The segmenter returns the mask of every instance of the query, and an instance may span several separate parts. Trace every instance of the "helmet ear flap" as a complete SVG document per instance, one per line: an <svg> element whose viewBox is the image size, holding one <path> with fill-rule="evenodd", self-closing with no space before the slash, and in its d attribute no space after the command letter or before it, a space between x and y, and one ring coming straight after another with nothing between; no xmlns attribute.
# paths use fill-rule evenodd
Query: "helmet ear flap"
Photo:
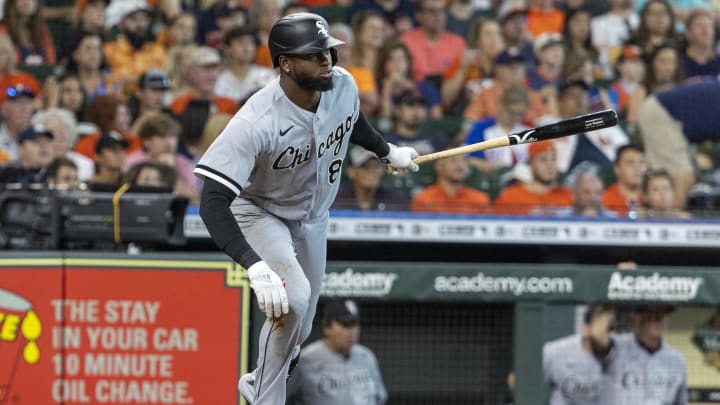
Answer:
<svg viewBox="0 0 720 405"><path fill-rule="evenodd" d="M329 48L331 55L332 66L335 66L338 60L337 51L335 48Z"/></svg>

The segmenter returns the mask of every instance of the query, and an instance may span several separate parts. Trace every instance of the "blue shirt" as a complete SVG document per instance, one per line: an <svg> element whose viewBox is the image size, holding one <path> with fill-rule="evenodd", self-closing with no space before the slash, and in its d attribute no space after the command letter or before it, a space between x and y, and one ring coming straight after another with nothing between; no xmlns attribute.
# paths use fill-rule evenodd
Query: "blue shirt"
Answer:
<svg viewBox="0 0 720 405"><path fill-rule="evenodd" d="M706 64L700 64L684 53L681 57L681 61L685 78L689 78L699 76L703 77L708 76L717 77L720 73L720 57L716 56L708 61Z"/></svg>
<svg viewBox="0 0 720 405"><path fill-rule="evenodd" d="M487 129L492 127L497 124L495 118L488 118L474 123L466 137L465 144L469 145L472 144L484 141L485 139L484 133ZM484 151L477 151L469 154L467 156L476 158L481 159L485 159L485 155Z"/></svg>
<svg viewBox="0 0 720 405"><path fill-rule="evenodd" d="M713 80L678 86L668 91L656 95L658 101L668 112L674 118L682 123L684 135L691 142L701 142L709 139L715 141L720 140L720 102L720 82Z"/></svg>

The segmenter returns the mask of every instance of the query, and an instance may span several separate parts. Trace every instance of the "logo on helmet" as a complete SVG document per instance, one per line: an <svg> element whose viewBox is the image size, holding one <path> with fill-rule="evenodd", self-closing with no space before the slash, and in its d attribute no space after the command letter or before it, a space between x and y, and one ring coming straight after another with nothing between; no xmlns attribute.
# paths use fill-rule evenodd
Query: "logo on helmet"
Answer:
<svg viewBox="0 0 720 405"><path fill-rule="evenodd" d="M322 36L323 37L329 37L328 29L327 28L322 21L318 20L317 20L315 24L318 29L318 35Z"/></svg>

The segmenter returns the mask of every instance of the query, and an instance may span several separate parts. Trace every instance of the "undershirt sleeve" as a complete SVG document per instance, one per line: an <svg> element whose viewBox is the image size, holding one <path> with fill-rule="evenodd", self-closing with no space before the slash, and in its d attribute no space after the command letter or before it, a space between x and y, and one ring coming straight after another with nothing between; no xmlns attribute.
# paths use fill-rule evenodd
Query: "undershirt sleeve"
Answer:
<svg viewBox="0 0 720 405"><path fill-rule="evenodd" d="M350 141L351 142L373 152L380 158L386 157L389 154L390 150L388 143L376 129L372 127L364 116L362 112L360 112L356 123L351 134Z"/></svg>
<svg viewBox="0 0 720 405"><path fill-rule="evenodd" d="M247 269L252 265L262 260L247 242L230 209L230 205L237 195L227 187L211 178L206 177L201 195L200 210L200 215L211 237L217 246L236 262Z"/></svg>

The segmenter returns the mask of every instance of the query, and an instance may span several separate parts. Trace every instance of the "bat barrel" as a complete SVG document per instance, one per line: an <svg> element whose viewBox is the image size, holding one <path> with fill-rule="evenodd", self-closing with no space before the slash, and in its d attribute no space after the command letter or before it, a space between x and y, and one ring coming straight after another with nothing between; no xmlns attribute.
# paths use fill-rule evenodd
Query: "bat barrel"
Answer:
<svg viewBox="0 0 720 405"><path fill-rule="evenodd" d="M547 140L592 131L617 125L618 121L617 113L611 109L596 112L563 120L555 123L537 127L517 134L509 135L511 145Z"/></svg>

